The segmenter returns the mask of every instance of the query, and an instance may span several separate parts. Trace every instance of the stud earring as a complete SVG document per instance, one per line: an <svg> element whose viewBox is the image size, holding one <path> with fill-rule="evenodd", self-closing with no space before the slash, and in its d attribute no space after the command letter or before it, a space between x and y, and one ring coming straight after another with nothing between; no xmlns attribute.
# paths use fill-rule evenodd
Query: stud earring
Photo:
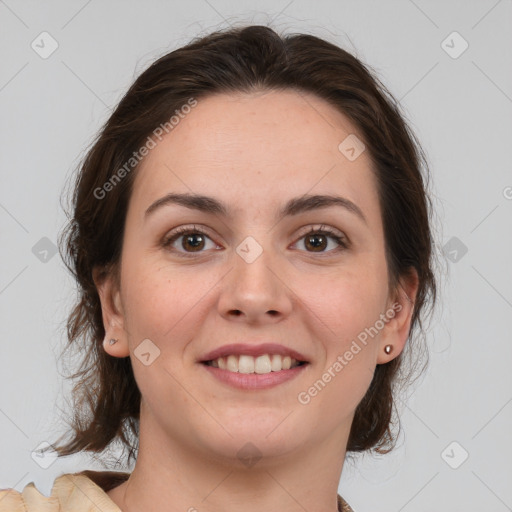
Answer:
<svg viewBox="0 0 512 512"><path fill-rule="evenodd" d="M384 350L386 354L390 354L392 351L392 347L393 349L392 345L386 345L384 349Z"/></svg>
<svg viewBox="0 0 512 512"><path fill-rule="evenodd" d="M112 345L119 341L118 339L110 339L109 342L110 345Z"/></svg>

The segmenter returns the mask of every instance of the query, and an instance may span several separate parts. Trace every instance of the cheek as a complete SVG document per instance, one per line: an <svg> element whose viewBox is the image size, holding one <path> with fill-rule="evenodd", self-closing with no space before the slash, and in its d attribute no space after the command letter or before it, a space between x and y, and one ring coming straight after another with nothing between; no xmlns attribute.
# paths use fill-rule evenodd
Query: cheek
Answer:
<svg viewBox="0 0 512 512"><path fill-rule="evenodd" d="M309 327L313 336L322 346L321 355L316 368L309 380L307 389L303 389L297 400L302 404L311 404L318 412L318 417L332 426L346 420L352 415L369 388L376 368L378 335L369 329L378 321L383 302L372 281L367 282L353 279L332 281L328 293L317 293L313 302L308 304L312 313L308 317L311 323ZM326 428L325 424L318 428Z"/></svg>
<svg viewBox="0 0 512 512"><path fill-rule="evenodd" d="M161 280L155 279L154 275L147 274L132 280L130 284L126 285L124 291L127 298L126 313L126 320L131 332L156 340L161 338L163 333L172 329L178 322L186 297L183 297L183 293L179 293L179 288L170 282L162 276Z"/></svg>
<svg viewBox="0 0 512 512"><path fill-rule="evenodd" d="M196 317L201 314L208 301L208 291L214 288L219 278L211 272L195 271L191 268L180 269L155 257L154 259L143 254L137 256L134 252L123 264L123 293L127 326L135 343L137 339L150 338L163 348L168 345L168 340L173 340L173 346L178 348L180 339L186 339L187 333L197 325Z"/></svg>
<svg viewBox="0 0 512 512"><path fill-rule="evenodd" d="M362 332L374 325L385 308L387 293L387 283L374 262L367 265L345 268L326 276L309 277L303 282L301 298L312 314L308 315L312 323L311 327L316 324L316 330L321 329L325 334L330 346L329 352L334 349L341 351L355 338Z"/></svg>

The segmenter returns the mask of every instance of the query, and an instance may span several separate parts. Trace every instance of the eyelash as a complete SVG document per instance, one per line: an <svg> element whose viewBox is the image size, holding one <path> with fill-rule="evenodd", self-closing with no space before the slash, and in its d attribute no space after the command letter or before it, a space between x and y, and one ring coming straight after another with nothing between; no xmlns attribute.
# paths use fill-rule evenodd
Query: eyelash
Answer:
<svg viewBox="0 0 512 512"><path fill-rule="evenodd" d="M348 249L349 245L348 241L344 236L340 236L336 231L322 225L320 228L312 228L300 236L298 240L302 239L309 235L315 234L324 235L335 240L339 247L333 250L316 253L312 251L305 251L311 254L319 254L321 258L323 254L337 253L344 250ZM178 228L165 237L162 242L162 247L168 248L179 238L187 234L201 234L213 241L209 235L203 230L195 226L184 226L179 228ZM192 252L190 253L184 252L171 248L170 251L177 253L181 257L193 257L205 251Z"/></svg>

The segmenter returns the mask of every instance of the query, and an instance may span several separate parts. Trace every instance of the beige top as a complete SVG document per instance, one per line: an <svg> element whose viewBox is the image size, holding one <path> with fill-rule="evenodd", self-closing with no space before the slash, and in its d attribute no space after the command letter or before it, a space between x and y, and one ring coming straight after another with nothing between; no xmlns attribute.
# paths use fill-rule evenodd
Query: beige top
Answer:
<svg viewBox="0 0 512 512"><path fill-rule="evenodd" d="M11 489L0 490L0 512L99 512L122 512L120 508L114 503L106 493L124 481L129 477L129 473L123 473L106 471L102 472L88 470L78 473L72 473L64 474L55 479L50 497L45 497L35 487L33 482L27 484L21 492ZM338 494L338 512L354 512L350 506Z"/></svg>

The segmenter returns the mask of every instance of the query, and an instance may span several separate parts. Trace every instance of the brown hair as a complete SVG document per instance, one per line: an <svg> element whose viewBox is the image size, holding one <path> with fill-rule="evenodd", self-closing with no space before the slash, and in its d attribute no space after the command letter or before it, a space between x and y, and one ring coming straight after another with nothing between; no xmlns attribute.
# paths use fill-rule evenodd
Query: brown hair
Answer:
<svg viewBox="0 0 512 512"><path fill-rule="evenodd" d="M130 358L113 358L103 350L104 329L100 301L92 276L94 267L116 273L121 253L125 220L136 166L119 180L114 177L159 126L169 122L170 117L192 98L198 100L214 93L289 90L313 93L343 113L354 125L363 139L375 168L383 222L391 290L412 267L418 272L419 281L407 347L416 327L423 330L421 320L426 304L436 302L436 284L432 268L433 244L430 222L430 200L426 192L428 170L422 149L405 122L396 100L360 60L336 45L311 35L297 34L281 36L266 26L246 26L212 33L161 57L136 79L106 123L83 160L75 181L72 199L73 215L59 242L63 259L77 281L79 298L67 322L68 349L72 347L83 357L79 371L69 377L78 380L73 388L74 410L71 424L72 439L62 446L54 446L60 456L83 451L102 453L114 440L129 448L128 462L138 449L140 393L135 381ZM393 394L403 362L402 354L386 364L377 365L371 385L356 410L347 446L348 453L373 449L382 453L396 441L392 432L394 403ZM107 200L99 196L104 195L105 183L110 183Z"/></svg>

